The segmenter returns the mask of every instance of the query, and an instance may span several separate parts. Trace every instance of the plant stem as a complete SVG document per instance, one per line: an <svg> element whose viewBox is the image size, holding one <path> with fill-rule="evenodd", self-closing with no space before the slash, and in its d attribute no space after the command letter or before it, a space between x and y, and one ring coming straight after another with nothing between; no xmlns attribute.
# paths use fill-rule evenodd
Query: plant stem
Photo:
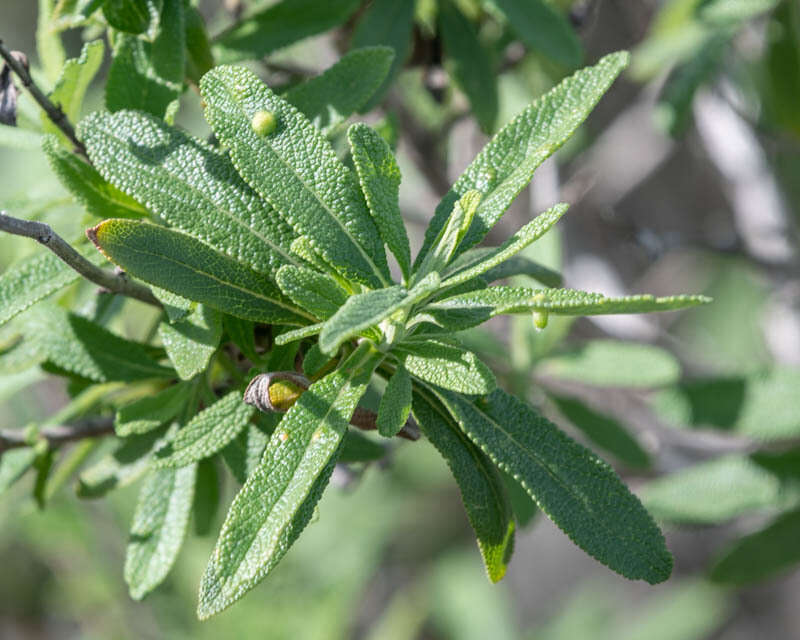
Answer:
<svg viewBox="0 0 800 640"><path fill-rule="evenodd" d="M74 151L86 161L90 163L85 147L78 139L74 129L59 105L53 104L34 82L25 66L18 61L5 46L0 38L0 54L6 63L17 76L25 87L45 112L54 125L59 128L74 146Z"/></svg>
<svg viewBox="0 0 800 640"><path fill-rule="evenodd" d="M50 226L41 222L18 219L8 215L3 210L0 214L0 230L11 234L33 238L56 254L66 264L82 276L109 291L134 298L151 305L161 308L161 304L147 287L138 283L130 281L124 273L112 273L94 265L83 257L68 243L52 230Z"/></svg>
<svg viewBox="0 0 800 640"><path fill-rule="evenodd" d="M36 434L36 439L45 439L52 447L69 442L108 435L114 433L113 417L108 417L101 417L89 418L70 426L54 426L43 429ZM23 447L32 445L25 430L0 430L0 453L10 449Z"/></svg>

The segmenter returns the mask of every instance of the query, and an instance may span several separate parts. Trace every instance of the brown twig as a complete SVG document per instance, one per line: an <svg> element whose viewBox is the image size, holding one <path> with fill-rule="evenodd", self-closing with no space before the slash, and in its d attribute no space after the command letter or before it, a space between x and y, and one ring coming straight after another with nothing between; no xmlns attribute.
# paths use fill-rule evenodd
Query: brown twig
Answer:
<svg viewBox="0 0 800 640"><path fill-rule="evenodd" d="M138 283L130 281L123 272L114 273L97 267L82 256L68 243L51 229L50 225L40 222L19 219L9 216L3 210L0 214L0 230L15 235L32 238L49 249L71 268L88 280L111 292L131 297L160 308L161 304L147 287Z"/></svg>
<svg viewBox="0 0 800 640"><path fill-rule="evenodd" d="M46 440L52 447L69 442L108 435L114 432L113 416L89 418L73 425L62 425L45 428L38 432L33 439L30 438L26 430L0 430L0 453L10 449L24 447L32 445L31 440Z"/></svg>
<svg viewBox="0 0 800 640"><path fill-rule="evenodd" d="M10 67L56 127L60 129L73 145L75 152L88 162L88 157L85 147L78 139L74 129L59 105L55 105L36 85L25 66L20 63L4 45L0 38L0 54L6 63Z"/></svg>

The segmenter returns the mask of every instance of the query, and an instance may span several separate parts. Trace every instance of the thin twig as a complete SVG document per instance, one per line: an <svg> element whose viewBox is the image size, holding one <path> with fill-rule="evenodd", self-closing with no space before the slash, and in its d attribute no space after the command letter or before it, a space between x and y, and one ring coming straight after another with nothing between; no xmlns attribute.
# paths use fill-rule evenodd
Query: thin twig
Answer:
<svg viewBox="0 0 800 640"><path fill-rule="evenodd" d="M35 239L54 253L71 268L88 280L111 292L131 297L160 308L161 304L147 287L129 280L123 272L114 273L103 269L94 265L78 253L73 247L57 234L45 223L14 218L1 211L0 216L0 231Z"/></svg>
<svg viewBox="0 0 800 640"><path fill-rule="evenodd" d="M85 147L78 139L74 129L59 105L53 104L34 82L26 68L18 61L4 45L0 38L0 54L22 83L45 112L54 125L60 129L73 145L75 152L88 162L88 157Z"/></svg>
<svg viewBox="0 0 800 640"><path fill-rule="evenodd" d="M107 417L94 417L78 422L73 425L62 425L45 428L38 432L34 439L45 439L52 447L69 442L108 435L114 432L114 421L112 416ZM0 430L0 453L10 449L23 447L32 445L27 430Z"/></svg>

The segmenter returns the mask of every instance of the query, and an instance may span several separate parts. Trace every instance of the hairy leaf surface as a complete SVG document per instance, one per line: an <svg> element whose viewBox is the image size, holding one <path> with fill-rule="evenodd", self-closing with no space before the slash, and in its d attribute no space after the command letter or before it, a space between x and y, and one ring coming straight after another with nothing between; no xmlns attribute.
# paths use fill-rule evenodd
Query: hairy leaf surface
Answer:
<svg viewBox="0 0 800 640"><path fill-rule="evenodd" d="M472 353L461 347L434 340L427 340L420 343L404 343L393 350L409 372L419 379L445 389L471 395L488 394L496 388L496 380L491 370Z"/></svg>
<svg viewBox="0 0 800 640"><path fill-rule="evenodd" d="M412 400L412 385L410 375L403 365L399 365L389 380L380 401L377 417L377 428L380 435L390 438L396 435L404 426L410 413Z"/></svg>
<svg viewBox="0 0 800 640"><path fill-rule="evenodd" d="M285 265L279 271L276 278L277 283L283 293L300 307L311 313L316 317L325 320L334 315L337 311L348 299L348 293L332 277L308 268Z"/></svg>
<svg viewBox="0 0 800 640"><path fill-rule="evenodd" d="M179 383L170 386L155 394L147 396L123 406L116 413L114 425L115 431L118 436L123 437L150 432L177 416L181 411L191 395L190 386L184 383Z"/></svg>
<svg viewBox="0 0 800 640"><path fill-rule="evenodd" d="M205 305L198 305L196 309L185 319L172 324L165 322L159 324L158 332L168 356L180 378L184 380L189 380L206 369L219 344L222 334L222 317L219 311Z"/></svg>

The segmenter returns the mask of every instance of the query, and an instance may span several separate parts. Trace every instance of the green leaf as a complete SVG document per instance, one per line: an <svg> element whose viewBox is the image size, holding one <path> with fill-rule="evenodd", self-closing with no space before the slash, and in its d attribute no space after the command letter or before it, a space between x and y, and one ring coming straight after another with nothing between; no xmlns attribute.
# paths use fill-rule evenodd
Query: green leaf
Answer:
<svg viewBox="0 0 800 640"><path fill-rule="evenodd" d="M764 580L789 569L800 563L800 547L796 544L800 533L800 509L780 515L765 528L734 542L716 561L711 569L710 576L713 581L729 584L743 585Z"/></svg>
<svg viewBox="0 0 800 640"><path fill-rule="evenodd" d="M155 460L158 467L181 467L212 456L230 443L246 427L256 410L242 401L241 391L236 390L230 392L212 405L195 415L186 425L182 426L164 446L156 452Z"/></svg>
<svg viewBox="0 0 800 640"><path fill-rule="evenodd" d="M445 65L450 75L465 94L475 116L483 131L489 134L494 130L498 113L498 96L496 76L491 64L492 56L484 49L472 24L450 0L446 0L439 5L439 24L443 47L446 55Z"/></svg>
<svg viewBox="0 0 800 640"><path fill-rule="evenodd" d="M493 582L497 582L504 577L513 548L515 528L511 508L502 479L496 467L466 436L443 407L430 393L418 390L414 395L413 404L414 415L423 433L445 459L458 484L469 520L474 530L489 578Z"/></svg>
<svg viewBox="0 0 800 640"><path fill-rule="evenodd" d="M465 282L483 274L514 256L542 236L555 225L568 209L568 204L561 203L544 212L525 225L494 251L485 254L469 252L463 254L451 264L443 276L444 280L443 286L453 286Z"/></svg>
<svg viewBox="0 0 800 640"><path fill-rule="evenodd" d="M199 83L201 77L214 66L215 62L212 52L204 19L198 9L191 5L186 5L185 8L187 68L187 75L195 84Z"/></svg>
<svg viewBox="0 0 800 640"><path fill-rule="evenodd" d="M685 523L716 524L753 511L782 506L783 497L780 480L775 475L747 457L736 455L729 455L683 469L650 482L641 493L641 498L648 508L658 518L670 521Z"/></svg>
<svg viewBox="0 0 800 640"><path fill-rule="evenodd" d="M633 468L643 469L649 467L651 463L650 456L633 436L614 419L590 408L573 398L551 395L559 411L593 443L610 453L621 462Z"/></svg>
<svg viewBox="0 0 800 640"><path fill-rule="evenodd" d="M347 134L353 160L370 213L385 244L396 258L405 280L409 278L411 261L409 241L399 207L399 188L401 180L400 169L389 146L379 134L365 124L357 123L350 127Z"/></svg>
<svg viewBox="0 0 800 640"><path fill-rule="evenodd" d="M143 434L154 430L176 417L186 404L191 394L190 386L182 383L178 383L170 386L155 394L147 396L123 406L116 413L114 425L116 434L121 437L125 437L137 434Z"/></svg>
<svg viewBox="0 0 800 640"><path fill-rule="evenodd" d="M604 57L595 66L581 69L530 105L499 132L484 148L459 178L437 207L434 217L426 233L424 244L416 260L417 265L424 259L445 223L456 201L469 190L478 190L483 196L471 228L459 247L459 253L477 244L497 221L520 192L529 182L536 168L565 142L579 126L628 62L628 53L618 52Z"/></svg>
<svg viewBox="0 0 800 640"><path fill-rule="evenodd" d="M192 506L198 465L190 465L177 469L158 469L150 472L140 492L131 528L130 540L126 552L124 575L132 599L140 600L162 582L172 567L183 542Z"/></svg>
<svg viewBox="0 0 800 640"><path fill-rule="evenodd" d="M69 122L75 122L79 119L86 92L102 63L105 49L102 39L84 43L79 59L70 59L66 61L54 89L49 96L52 103L59 106ZM72 144L55 124L42 112L42 129L47 133L55 134L64 143L71 148Z"/></svg>
<svg viewBox="0 0 800 640"><path fill-rule="evenodd" d="M537 504L528 493L512 476L505 472L501 472L516 523L520 527L527 527L534 519L539 510Z"/></svg>
<svg viewBox="0 0 800 640"><path fill-rule="evenodd" d="M134 276L191 300L197 301L241 318L268 323L303 324L314 318L286 301L275 286L261 275L183 233L147 223L113 218L103 222L86 233L108 258Z"/></svg>
<svg viewBox="0 0 800 640"><path fill-rule="evenodd" d="M643 313L676 310L710 302L709 298L699 295L683 295L657 298L650 295L638 295L616 298L608 298L600 294L567 289L532 289L521 287L497 286L462 294L434 302L426 306L424 312L434 318L437 323L452 330L464 329L478 325L497 315L521 313L546 312L557 315L594 315L632 313Z"/></svg>
<svg viewBox="0 0 800 640"><path fill-rule="evenodd" d="M273 434L259 466L251 475L233 502L201 584L198 617L205 619L229 606L260 581L272 570L307 524L318 500L327 483L350 418L366 388L373 371L383 356L364 342L339 369L312 385L289 410Z"/></svg>
<svg viewBox="0 0 800 640"><path fill-rule="evenodd" d="M33 131L27 130L14 126L0 124L0 148L22 151L34 151L41 148L43 137L40 133Z"/></svg>
<svg viewBox="0 0 800 640"><path fill-rule="evenodd" d="M150 350L146 345L125 339L82 317L68 313L54 307L47 307L30 316L26 330L37 336L38 348L46 357L47 361L68 372L96 382L115 381L134 381L155 378L171 378L176 374L172 369L159 364L152 359Z"/></svg>
<svg viewBox="0 0 800 640"><path fill-rule="evenodd" d="M435 240L430 251L415 271L418 278L432 271L442 271L451 261L459 244L468 230L480 203L481 195L478 191L472 190L464 194L456 203L446 224Z"/></svg>
<svg viewBox="0 0 800 640"><path fill-rule="evenodd" d="M166 290L159 287L151 286L151 290L154 296L162 305L170 323L174 323L183 320L191 313L196 305L193 301Z"/></svg>
<svg viewBox="0 0 800 640"><path fill-rule="evenodd" d="M379 88L386 77L394 58L394 51L387 47L367 47L351 51L343 56L338 62L319 75L289 89L283 97L301 112L319 129L328 136L351 115L363 107Z"/></svg>
<svg viewBox="0 0 800 640"><path fill-rule="evenodd" d="M350 297L344 305L329 319L323 325L319 340L319 345L322 352L332 356L342 343L361 334L365 330L380 323L401 309L410 307L437 289L439 285L439 274L431 273L410 290L398 285L391 287L370 291Z"/></svg>
<svg viewBox="0 0 800 640"><path fill-rule="evenodd" d="M254 424L250 424L229 444L221 452L221 456L236 479L240 484L244 484L247 478L258 466L269 440L269 434ZM265 414L259 417L261 421L268 421L271 427L275 427L283 416L279 414Z"/></svg>
<svg viewBox="0 0 800 640"><path fill-rule="evenodd" d="M141 218L148 215L148 211L135 200L104 179L93 166L59 144L56 138L48 135L43 138L42 147L53 171L63 185L90 214L101 217Z"/></svg>
<svg viewBox="0 0 800 640"><path fill-rule="evenodd" d="M81 498L87 499L104 497L109 491L129 485L140 477L149 469L152 455L157 448L161 445L165 429L160 429L137 435L133 435L124 439L119 447L112 453L104 457L80 474L76 488L76 494Z"/></svg>
<svg viewBox="0 0 800 640"><path fill-rule="evenodd" d="M193 507L194 532L200 536L208 535L211 531L216 519L220 504L220 480L217 465L214 459L207 459L198 463L198 468Z"/></svg>
<svg viewBox="0 0 800 640"><path fill-rule="evenodd" d="M613 570L630 579L642 579L652 584L666 580L672 571L672 558L665 545L663 536L649 514L610 467L588 450L572 440L528 405L499 389L475 404L454 393L436 393L457 420L462 430L503 470L514 476L530 494L545 513L582 549Z"/></svg>
<svg viewBox="0 0 800 640"><path fill-rule="evenodd" d="M387 449L381 444L369 438L360 432L350 428L345 435L337 460L339 463L360 463L371 462L383 458L387 453Z"/></svg>
<svg viewBox="0 0 800 640"><path fill-rule="evenodd" d="M49 252L34 254L13 265L0 274L0 326L53 293L60 290L78 280L81 276L54 254ZM96 252L83 249L79 251L92 262L98 264L104 261Z"/></svg>
<svg viewBox="0 0 800 640"><path fill-rule="evenodd" d="M556 7L542 0L490 0L507 18L510 27L526 45L540 52L552 60L568 68L575 68L581 64L582 56L582 49L580 41L568 22Z"/></svg>
<svg viewBox="0 0 800 640"><path fill-rule="evenodd" d="M184 380L189 380L207 368L213 355L216 351L222 335L222 317L219 311L204 305L200 305L184 320L171 324L164 322L159 324L158 332L168 356L180 378Z"/></svg>
<svg viewBox="0 0 800 640"><path fill-rule="evenodd" d="M31 447L22 447L20 448L4 452L0 457L0 497L32 467L36 457L36 451Z"/></svg>
<svg viewBox="0 0 800 640"><path fill-rule="evenodd" d="M289 344L289 343L313 336L321 332L321 331L325 325L325 322L318 323L306 326L299 329L288 331L275 337L275 344L281 346Z"/></svg>
<svg viewBox="0 0 800 640"><path fill-rule="evenodd" d="M65 53L59 32L53 28L53 12L55 5L55 0L38 0L38 10L36 34L36 48L39 60L43 68L45 77L51 82L56 82L65 63Z"/></svg>
<svg viewBox="0 0 800 640"><path fill-rule="evenodd" d="M327 364L332 360L332 358L322 353L319 347L318 343L314 343L305 354L303 360L303 373L310 378L316 374Z"/></svg>
<svg viewBox="0 0 800 640"><path fill-rule="evenodd" d="M668 352L652 345L610 340L590 340L573 351L543 359L539 365L539 371L545 375L564 380L576 381L585 384L607 387L659 387L675 383L679 380L681 372L680 364L674 356Z"/></svg>
<svg viewBox="0 0 800 640"><path fill-rule="evenodd" d="M247 58L262 58L273 51L325 31L342 23L355 11L359 4L359 0L329 0L325 3L314 0L283 0L239 22L232 28L222 33L215 41L215 53L221 62L232 62Z"/></svg>
<svg viewBox="0 0 800 640"><path fill-rule="evenodd" d="M133 34L140 34L150 29L153 24L157 23L163 0L103 0L102 11L110 26L120 31Z"/></svg>
<svg viewBox="0 0 800 640"><path fill-rule="evenodd" d="M351 47L356 48L378 45L384 45L392 48L395 54L391 67L380 88L363 108L363 112L369 111L379 103L407 60L411 45L415 4L414 0L374 0L367 8L355 29L351 42Z"/></svg>
<svg viewBox="0 0 800 640"><path fill-rule="evenodd" d="M139 37L126 34L119 35L116 42L106 85L106 106L109 111L118 111L124 109L139 109L162 119L182 93L185 70L185 25L183 0L164 0L156 35L152 42Z"/></svg>
<svg viewBox="0 0 800 640"><path fill-rule="evenodd" d="M376 227L370 216L354 175L341 163L325 137L296 109L265 86L253 72L242 67L216 67L204 76L200 86L206 105L206 118L222 144L229 148L231 159L242 177L276 209L298 234L308 238L312 248L346 277L373 287L386 285L390 280L384 250ZM277 123L274 131L262 137L252 127L252 118L262 110L271 113Z"/></svg>
<svg viewBox="0 0 800 640"><path fill-rule="evenodd" d="M486 271L481 277L488 283L520 275L525 275L533 278L547 287L559 288L562 284L562 278L561 274L520 255L515 255ZM451 268L455 269L458 263L463 259L465 264L475 264L495 254L499 247L479 247L468 250L452 263Z"/></svg>
<svg viewBox="0 0 800 640"><path fill-rule="evenodd" d="M488 394L496 388L496 380L491 370L472 353L458 346L434 340L427 340L420 343L404 343L395 348L393 352L412 375L421 380L435 385L441 388L471 395Z"/></svg>
<svg viewBox="0 0 800 640"><path fill-rule="evenodd" d="M341 287L332 277L308 268L286 265L281 267L276 276L276 281L282 292L296 304L318 318L325 320L331 317L348 300L348 292Z"/></svg>
<svg viewBox="0 0 800 640"><path fill-rule="evenodd" d="M389 380L381 399L377 417L377 428L380 435L389 438L394 437L404 426L410 413L412 400L412 388L411 379L407 370L400 364Z"/></svg>
<svg viewBox="0 0 800 640"><path fill-rule="evenodd" d="M723 26L727 24L738 25L757 16L762 13L772 10L779 4L781 0L710 0L702 5L699 14L703 21Z"/></svg>
<svg viewBox="0 0 800 640"><path fill-rule="evenodd" d="M229 338L241 351L244 356L249 359L252 363L257 364L263 360L263 356L257 350L255 342L255 324L251 321L245 320L228 315L224 315L223 324Z"/></svg>
<svg viewBox="0 0 800 640"><path fill-rule="evenodd" d="M183 231L256 271L272 277L283 264L301 264L288 250L295 235L266 202L241 179L227 155L147 114L130 111L114 113L95 113L82 120L79 131L93 164L104 177L140 202L147 202L150 209L170 226Z"/></svg>

